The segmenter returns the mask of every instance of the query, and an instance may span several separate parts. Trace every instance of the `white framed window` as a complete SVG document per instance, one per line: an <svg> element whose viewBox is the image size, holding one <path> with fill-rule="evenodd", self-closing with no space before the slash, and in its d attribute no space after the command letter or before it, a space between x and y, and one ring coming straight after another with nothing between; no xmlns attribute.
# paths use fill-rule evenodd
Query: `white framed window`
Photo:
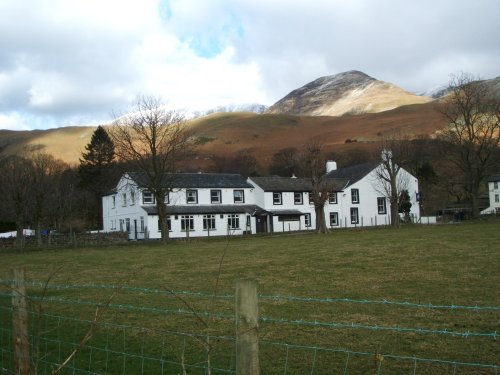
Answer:
<svg viewBox="0 0 500 375"><path fill-rule="evenodd" d="M311 227L311 215L310 213L306 213L305 216L305 226L307 227Z"/></svg>
<svg viewBox="0 0 500 375"><path fill-rule="evenodd" d="M350 208L351 224L358 224L359 222L359 211L357 207L352 207Z"/></svg>
<svg viewBox="0 0 500 375"><path fill-rule="evenodd" d="M239 215L235 214L229 214L228 217L228 229L239 229L240 225L239 220Z"/></svg>
<svg viewBox="0 0 500 375"><path fill-rule="evenodd" d="M329 192L328 198L329 200L329 204L337 204L337 193L335 192Z"/></svg>
<svg viewBox="0 0 500 375"><path fill-rule="evenodd" d="M166 216L167 228L170 231L172 231L171 226L171 218L170 216ZM161 232L161 224L159 218L158 221L158 232Z"/></svg>
<svg viewBox="0 0 500 375"><path fill-rule="evenodd" d="M216 224L215 215L211 214L207 215L204 215L203 218L203 229L206 230L212 230L216 229Z"/></svg>
<svg viewBox="0 0 500 375"><path fill-rule="evenodd" d="M234 203L243 203L245 202L244 195L244 190L234 190L233 195L234 199Z"/></svg>
<svg viewBox="0 0 500 375"><path fill-rule="evenodd" d="M130 194L130 204L131 206L135 205L135 191L131 191Z"/></svg>
<svg viewBox="0 0 500 375"><path fill-rule="evenodd" d="M494 189L497 190L498 188L498 182L494 182Z"/></svg>
<svg viewBox="0 0 500 375"><path fill-rule="evenodd" d="M198 203L198 194L197 190L188 189L190 190L186 190L186 202L189 204L194 204Z"/></svg>
<svg viewBox="0 0 500 375"><path fill-rule="evenodd" d="M143 200L143 204L155 204L155 200L154 196L152 192L147 190L145 190L142 192Z"/></svg>
<svg viewBox="0 0 500 375"><path fill-rule="evenodd" d="M125 207L127 203L127 197L126 193L122 193L122 206Z"/></svg>
<svg viewBox="0 0 500 375"><path fill-rule="evenodd" d="M294 204L297 205L302 205L303 203L303 196L302 192L294 192Z"/></svg>
<svg viewBox="0 0 500 375"><path fill-rule="evenodd" d="M145 229L145 224L144 217L141 216L140 219L140 232L143 233L144 233Z"/></svg>
<svg viewBox="0 0 500 375"><path fill-rule="evenodd" d="M354 204L359 204L359 189L351 189L351 202Z"/></svg>
<svg viewBox="0 0 500 375"><path fill-rule="evenodd" d="M500 198L499 194L495 194L495 202L498 203L500 202Z"/></svg>
<svg viewBox="0 0 500 375"><path fill-rule="evenodd" d="M314 193L310 192L308 194L309 203L310 205L314 205L314 199L313 194Z"/></svg>
<svg viewBox="0 0 500 375"><path fill-rule="evenodd" d="M386 201L385 197L377 197L377 200L378 214L385 214L387 213L386 206Z"/></svg>
<svg viewBox="0 0 500 375"><path fill-rule="evenodd" d="M336 212L332 212L329 214L330 220L330 225L331 227L340 225L339 224L338 217L338 213Z"/></svg>
<svg viewBox="0 0 500 375"><path fill-rule="evenodd" d="M112 197L112 207L113 209L116 208L116 197L114 194Z"/></svg>
<svg viewBox="0 0 500 375"><path fill-rule="evenodd" d="M211 203L214 204L222 203L221 194L221 190L211 190L210 193Z"/></svg>
<svg viewBox="0 0 500 375"><path fill-rule="evenodd" d="M131 219L127 218L125 220L126 227L126 231L129 233L131 233L131 229L130 220Z"/></svg>
<svg viewBox="0 0 500 375"><path fill-rule="evenodd" d="M124 221L123 219L119 219L119 222L120 232L123 232L124 230Z"/></svg>
<svg viewBox="0 0 500 375"><path fill-rule="evenodd" d="M280 192L273 192L273 205L282 205L282 193Z"/></svg>
<svg viewBox="0 0 500 375"><path fill-rule="evenodd" d="M182 216L181 217L181 230L184 231L194 231L194 220L193 215L184 215Z"/></svg>

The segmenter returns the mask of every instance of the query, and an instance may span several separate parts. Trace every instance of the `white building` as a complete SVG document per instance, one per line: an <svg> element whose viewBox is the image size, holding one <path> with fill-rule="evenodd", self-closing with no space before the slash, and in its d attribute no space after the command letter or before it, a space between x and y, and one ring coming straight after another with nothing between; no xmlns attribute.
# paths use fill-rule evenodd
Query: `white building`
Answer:
<svg viewBox="0 0 500 375"><path fill-rule="evenodd" d="M246 180L240 175L230 174L180 173L170 175L169 187L173 190L166 196L167 219L171 238L197 237L250 234L264 232L283 232L315 229L316 221L314 206L310 198L311 182L307 178L265 177L253 177ZM337 169L335 162L328 162L326 178L331 189L324 211L327 225L333 229L337 228L390 225L390 212L389 201L376 176L377 164L365 164ZM158 216L153 194L147 190L144 175L139 173L128 173L121 178L115 190L103 197L103 212L104 232L127 231L130 239L161 238ZM416 222L419 218L418 180L401 168L400 177L409 193L411 204L411 216Z"/></svg>
<svg viewBox="0 0 500 375"><path fill-rule="evenodd" d="M335 194L329 199L329 203L325 207L325 215L330 228L355 227L387 225L391 224L389 195L390 191L380 179L377 172L381 165L376 163L368 163L337 169L334 163L326 175L327 178L345 181L340 193ZM411 206L410 213L411 219L415 222L419 220L420 214L418 199L418 180L401 167L397 179L400 190L408 190Z"/></svg>
<svg viewBox="0 0 500 375"><path fill-rule="evenodd" d="M488 178L489 203L489 207L481 212L481 214L492 214L500 212L500 173L496 173Z"/></svg>
<svg viewBox="0 0 500 375"><path fill-rule="evenodd" d="M214 236L233 234L255 233L255 221L250 220L250 216L255 214L259 209L254 203L253 187L242 176L234 174L216 174L181 173L170 175L171 179L168 185L173 190L166 196L167 220L171 238L189 237ZM116 231L128 231L130 239L160 238L158 214L153 194L146 189L145 175L140 173L128 173L121 178L115 190L103 197L103 220L105 232Z"/></svg>

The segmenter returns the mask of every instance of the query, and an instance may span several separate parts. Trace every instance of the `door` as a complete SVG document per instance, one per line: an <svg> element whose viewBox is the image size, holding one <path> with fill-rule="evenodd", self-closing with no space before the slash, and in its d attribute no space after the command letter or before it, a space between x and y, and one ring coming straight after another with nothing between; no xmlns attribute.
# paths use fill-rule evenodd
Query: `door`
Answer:
<svg viewBox="0 0 500 375"><path fill-rule="evenodd" d="M267 232L267 224L268 216L266 215L259 215L261 216L256 216L256 232L259 233L263 233Z"/></svg>

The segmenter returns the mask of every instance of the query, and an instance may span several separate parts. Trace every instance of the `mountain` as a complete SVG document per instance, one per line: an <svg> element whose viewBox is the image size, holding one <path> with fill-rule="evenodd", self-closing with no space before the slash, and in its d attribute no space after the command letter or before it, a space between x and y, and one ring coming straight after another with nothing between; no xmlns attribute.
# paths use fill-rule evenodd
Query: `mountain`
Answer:
<svg viewBox="0 0 500 375"><path fill-rule="evenodd" d="M268 107L264 105L255 103L249 104L233 104L223 105L203 110L192 110L180 111L185 113L186 119L194 119L216 113L223 113L244 112L248 112L252 113L261 114L265 112Z"/></svg>
<svg viewBox="0 0 500 375"><path fill-rule="evenodd" d="M362 72L353 70L330 76L321 77L291 92L268 109L265 113L274 114L284 114L318 116L337 116L381 112L389 110L405 105L426 103L433 99L412 94L393 84L375 79Z"/></svg>

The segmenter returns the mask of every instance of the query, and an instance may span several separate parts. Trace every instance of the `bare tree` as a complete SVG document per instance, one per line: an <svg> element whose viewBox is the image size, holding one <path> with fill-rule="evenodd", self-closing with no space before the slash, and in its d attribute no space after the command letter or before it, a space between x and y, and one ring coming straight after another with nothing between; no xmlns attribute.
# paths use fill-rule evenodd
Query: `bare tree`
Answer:
<svg viewBox="0 0 500 375"><path fill-rule="evenodd" d="M7 200L8 206L15 217L17 235L16 238L16 246L20 247L24 247L24 235L23 230L25 226L29 203L31 198L32 178L33 172L32 163L28 160L19 156L10 156L2 160L0 167L0 173L2 176L2 184L0 184L0 188L2 191L2 195Z"/></svg>
<svg viewBox="0 0 500 375"><path fill-rule="evenodd" d="M177 163L190 151L192 145L191 138L191 132L187 130L183 116L176 111L166 110L160 99L151 97L142 97L138 99L137 105L133 113L116 119L110 132L112 138L115 145L115 151L118 158L136 171L142 173L145 178L143 182L146 188L154 195L160 224L162 242L168 240L169 234L165 198L172 189L173 179L173 174L176 170Z"/></svg>
<svg viewBox="0 0 500 375"><path fill-rule="evenodd" d="M311 195L315 210L316 222L316 229L317 233L328 233L328 230L325 218L324 207L332 190L332 187L329 180L325 178L325 173L326 157L323 151L323 145L319 139L310 139L305 145L303 151L303 159L305 167L311 180Z"/></svg>
<svg viewBox="0 0 500 375"><path fill-rule="evenodd" d="M399 213L402 193L409 188L410 180L410 175L406 172L402 170L403 165L408 161L408 140L403 134L389 139L385 139L382 143L380 153L380 162L375 171L375 180L372 184L375 190L389 201L390 207L391 226L395 227L400 227L400 218Z"/></svg>
<svg viewBox="0 0 500 375"><path fill-rule="evenodd" d="M38 150L34 150L28 154L29 159L32 164L32 195L34 207L33 208L33 218L37 239L37 245L42 246L42 239L41 234L42 222L46 212L48 200L50 196L55 190L54 186L58 184L57 177L61 176L64 170L69 167L63 162L54 158L53 156Z"/></svg>
<svg viewBox="0 0 500 375"><path fill-rule="evenodd" d="M480 186L494 162L498 163L493 156L500 145L500 99L492 93L485 82L478 80L468 73L452 76L448 88L448 95L440 112L448 123L448 127L442 134L442 139L448 142L453 146L449 156L451 160L462 172L464 176L466 193L470 199L473 217L479 217L478 199L480 191Z"/></svg>

